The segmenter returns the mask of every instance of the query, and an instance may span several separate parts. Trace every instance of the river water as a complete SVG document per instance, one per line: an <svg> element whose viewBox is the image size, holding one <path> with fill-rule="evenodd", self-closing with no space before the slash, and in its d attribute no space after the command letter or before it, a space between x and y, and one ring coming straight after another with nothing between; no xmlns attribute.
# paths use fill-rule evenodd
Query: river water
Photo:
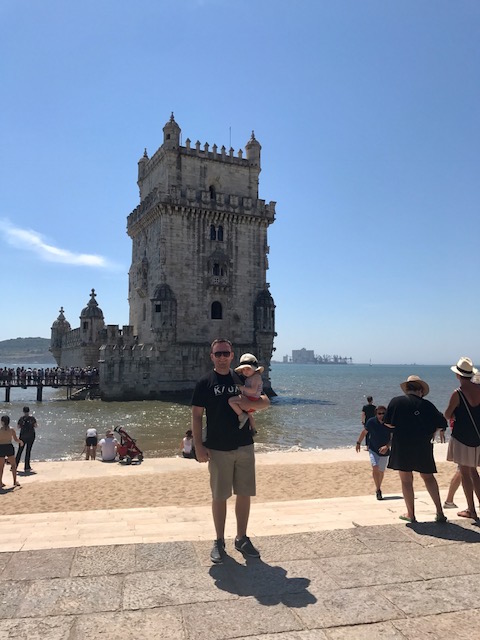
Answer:
<svg viewBox="0 0 480 640"><path fill-rule="evenodd" d="M330 448L353 446L361 430L360 414L367 395L373 395L375 404L386 404L393 396L401 394L399 385L409 374L417 374L430 384L431 391L428 397L441 411L445 410L452 391L458 386L456 378L447 366L393 365L308 365L272 364L272 387L278 395L269 409L256 415L258 433L256 439L258 451ZM0 412L8 414L14 424L22 414L22 406L28 404L39 425L36 441L32 453L33 459L74 459L80 456L83 449L85 432L88 427L96 427L99 434L116 425L122 426L137 441L137 445L150 457L179 455L181 438L190 426L190 405L156 401L104 403L98 400L74 401L66 400L66 389L44 388L43 403L36 403L36 389L11 389L11 402L5 404L3 391L0 386Z"/></svg>

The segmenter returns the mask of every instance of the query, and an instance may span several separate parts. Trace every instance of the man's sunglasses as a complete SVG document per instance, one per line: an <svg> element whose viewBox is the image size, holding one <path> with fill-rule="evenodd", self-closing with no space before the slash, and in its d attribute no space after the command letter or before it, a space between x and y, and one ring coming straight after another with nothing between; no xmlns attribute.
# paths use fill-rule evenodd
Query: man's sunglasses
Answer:
<svg viewBox="0 0 480 640"><path fill-rule="evenodd" d="M226 358L230 356L232 352L230 351L216 351L218 352L213 352L213 356L217 358L221 357L225 357Z"/></svg>

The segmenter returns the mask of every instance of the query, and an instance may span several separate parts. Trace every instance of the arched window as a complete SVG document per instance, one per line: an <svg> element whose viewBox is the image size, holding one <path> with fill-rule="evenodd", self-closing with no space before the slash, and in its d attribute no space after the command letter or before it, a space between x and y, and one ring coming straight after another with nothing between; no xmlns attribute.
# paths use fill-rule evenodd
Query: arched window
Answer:
<svg viewBox="0 0 480 640"><path fill-rule="evenodd" d="M216 230L214 225L211 225L210 228L210 239L212 240L216 240Z"/></svg>
<svg viewBox="0 0 480 640"><path fill-rule="evenodd" d="M220 268L218 263L215 263L213 266L213 275L217 276L220 275Z"/></svg>
<svg viewBox="0 0 480 640"><path fill-rule="evenodd" d="M211 319L222 319L222 306L220 302L216 301L214 301L211 306Z"/></svg>
<svg viewBox="0 0 480 640"><path fill-rule="evenodd" d="M216 200L216 191L214 186L212 184L209 188L210 194L210 199L212 200Z"/></svg>
<svg viewBox="0 0 480 640"><path fill-rule="evenodd" d="M218 232L217 237L218 241L223 241L223 226L219 226L218 228Z"/></svg>

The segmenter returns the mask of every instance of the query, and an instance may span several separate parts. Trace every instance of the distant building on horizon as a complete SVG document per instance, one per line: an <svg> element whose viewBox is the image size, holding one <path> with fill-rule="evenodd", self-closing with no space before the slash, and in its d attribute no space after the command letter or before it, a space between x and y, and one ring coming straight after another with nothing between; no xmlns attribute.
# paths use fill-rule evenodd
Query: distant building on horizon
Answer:
<svg viewBox="0 0 480 640"><path fill-rule="evenodd" d="M293 364L316 364L316 359L313 350L307 350L303 348L299 350L292 350L292 360L291 360Z"/></svg>
<svg viewBox="0 0 480 640"><path fill-rule="evenodd" d="M180 144L180 129L172 114L163 129L163 144L150 158L146 151L138 162L138 180L140 203L127 218L127 232L132 240L132 259L129 275L128 293L130 317L128 326L106 325L92 289L90 301L80 315L80 327L72 331L62 309L52 327L51 350L59 366L90 366L94 360L99 364L101 397L108 400L152 399L192 390L198 378L211 369L210 344L215 337L224 336L232 340L237 360L245 352L254 353L264 368L264 386L267 393L271 391L269 374L275 333L275 306L266 277L268 266L268 228L275 220L275 203L259 199L260 145L253 132L245 147L245 158L240 148L236 156L233 149L186 140L185 147Z"/></svg>
<svg viewBox="0 0 480 640"><path fill-rule="evenodd" d="M287 355L283 356L282 363L285 364L352 364L353 362L352 357L347 357L335 355L332 356L328 355L315 355L313 350L308 350L304 348L298 350L292 350L292 356L290 357Z"/></svg>

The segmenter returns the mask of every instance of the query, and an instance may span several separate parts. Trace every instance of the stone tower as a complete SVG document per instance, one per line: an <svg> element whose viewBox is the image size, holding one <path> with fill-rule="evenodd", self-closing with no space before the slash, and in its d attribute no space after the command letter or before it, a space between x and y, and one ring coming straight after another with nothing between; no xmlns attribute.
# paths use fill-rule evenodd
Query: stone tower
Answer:
<svg viewBox="0 0 480 640"><path fill-rule="evenodd" d="M253 133L245 148L245 158L241 149L236 155L233 149L186 140L184 147L180 143L181 131L172 114L163 129L163 144L150 158L146 151L138 162L138 182L141 203L127 218L127 231L132 241L132 261L129 273L129 300L131 333L135 338L134 345L121 340L122 331L108 326L109 341L102 349L100 368L103 394L106 399L121 397L157 397L174 392L191 390L198 378L210 369L209 346L214 337L224 336L232 339L237 360L243 352L252 352L265 367L264 381L266 389L270 389L269 370L275 333L274 320L274 304L266 278L268 263L267 229L275 217L275 203L261 200L258 193L261 147Z"/></svg>

